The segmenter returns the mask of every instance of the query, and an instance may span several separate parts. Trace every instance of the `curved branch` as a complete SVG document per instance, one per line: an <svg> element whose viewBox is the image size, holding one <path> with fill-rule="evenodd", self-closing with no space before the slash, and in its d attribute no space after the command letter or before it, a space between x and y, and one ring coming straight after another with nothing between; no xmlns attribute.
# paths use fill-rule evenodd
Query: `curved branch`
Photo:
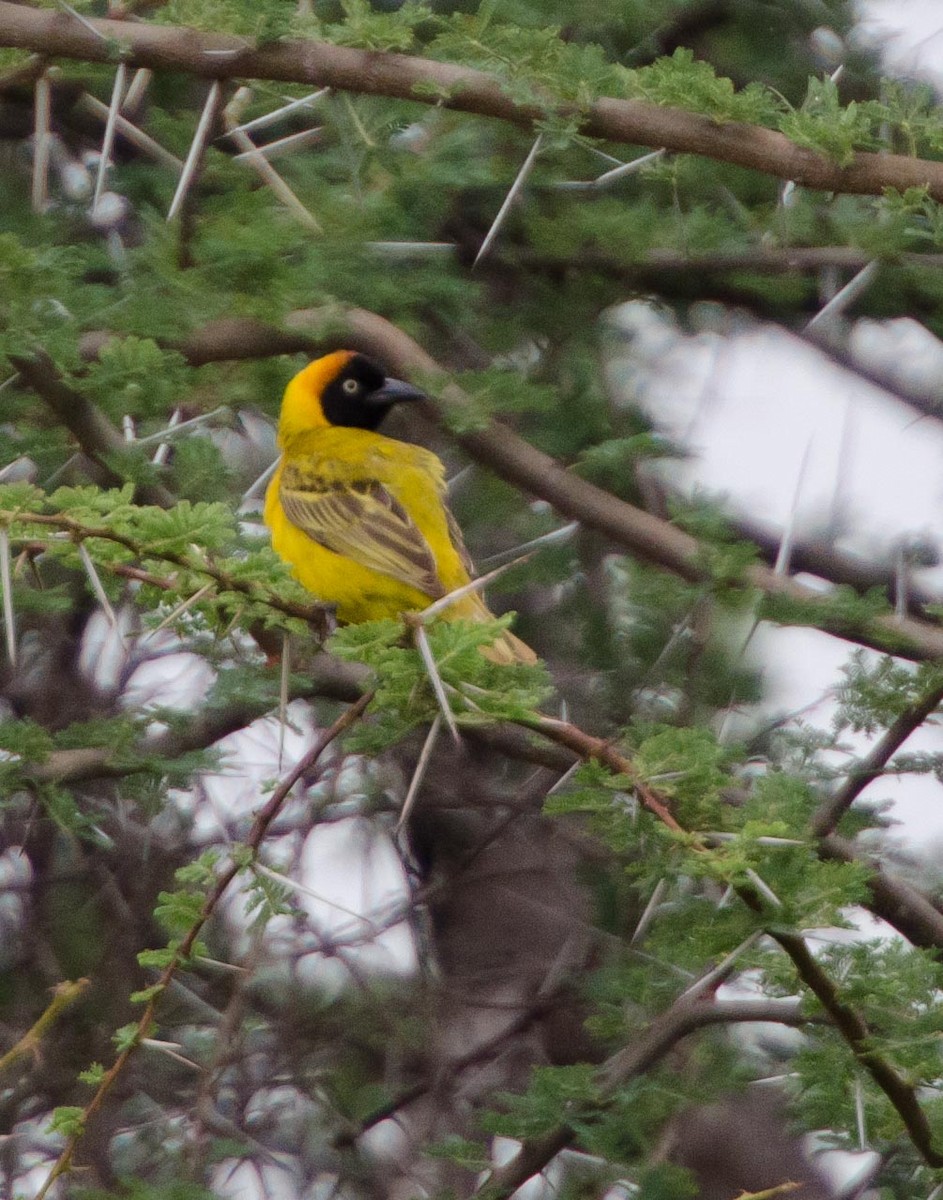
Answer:
<svg viewBox="0 0 943 1200"><path fill-rule="evenodd" d="M130 66L188 72L207 79L261 78L416 101L498 119L530 128L550 110L566 118L581 118L580 133L609 141L697 154L749 168L817 190L879 195L887 188L927 187L934 198L943 200L943 163L890 154L858 153L843 167L812 151L800 147L777 131L738 122L720 123L699 114L636 100L601 98L582 113L572 105L549 103L545 106L515 102L496 78L476 69L418 57L349 48L311 40L276 42L254 47L238 37L183 28L108 20L76 19L67 12L35 9L2 0L0 7L0 45L93 62L113 62L117 51Z"/></svg>
<svg viewBox="0 0 943 1200"><path fill-rule="evenodd" d="M853 766L845 777L843 785L821 803L812 820L812 832L821 839L833 832L838 823L869 783L881 775L892 757L913 733L933 714L943 701L943 683L938 682L901 712L868 754Z"/></svg>

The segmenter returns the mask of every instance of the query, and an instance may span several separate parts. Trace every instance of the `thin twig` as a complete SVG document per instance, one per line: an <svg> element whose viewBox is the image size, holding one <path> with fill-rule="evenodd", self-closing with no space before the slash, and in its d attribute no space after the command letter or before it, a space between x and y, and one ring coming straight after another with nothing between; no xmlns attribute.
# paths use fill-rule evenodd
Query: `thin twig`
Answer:
<svg viewBox="0 0 943 1200"><path fill-rule="evenodd" d="M11 1066L20 1059L28 1055L38 1056L41 1052L43 1037L52 1024L61 1016L64 1010L73 1004L87 992L90 986L90 979L82 978L76 981L68 981L57 984L53 990L53 999L45 1010L26 1033L0 1057L0 1076Z"/></svg>
<svg viewBox="0 0 943 1200"><path fill-rule="evenodd" d="M881 775L892 757L904 743L943 703L943 682L936 682L897 717L870 752L846 773L844 784L830 796L823 800L812 818L811 827L816 837L823 838L833 832L841 819L868 784Z"/></svg>

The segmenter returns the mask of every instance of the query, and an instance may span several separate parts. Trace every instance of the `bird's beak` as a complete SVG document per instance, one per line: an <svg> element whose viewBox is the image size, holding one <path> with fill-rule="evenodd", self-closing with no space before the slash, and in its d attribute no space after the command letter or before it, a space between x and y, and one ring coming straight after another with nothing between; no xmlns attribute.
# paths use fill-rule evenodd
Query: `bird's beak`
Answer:
<svg viewBox="0 0 943 1200"><path fill-rule="evenodd" d="M368 395L367 400L371 405L389 407L400 402L427 399L427 394L410 383L394 378L387 377L383 385Z"/></svg>

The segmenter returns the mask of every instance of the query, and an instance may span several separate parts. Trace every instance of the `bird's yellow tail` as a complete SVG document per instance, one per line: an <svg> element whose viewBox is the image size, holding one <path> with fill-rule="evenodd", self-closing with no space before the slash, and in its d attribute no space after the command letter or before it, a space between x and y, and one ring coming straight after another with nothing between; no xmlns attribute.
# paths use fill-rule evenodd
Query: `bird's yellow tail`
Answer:
<svg viewBox="0 0 943 1200"><path fill-rule="evenodd" d="M525 642L506 629L495 642L490 645L481 647L481 653L491 661L504 665L508 665L516 663L533 664L538 661L537 655Z"/></svg>
<svg viewBox="0 0 943 1200"><path fill-rule="evenodd" d="M527 644L508 630L504 630L492 644L480 646L481 653L492 662L504 665L510 665L515 663L532 664L538 662L538 656ZM459 601L444 612L445 619L463 619L477 622L494 621L494 616L479 593L473 593Z"/></svg>

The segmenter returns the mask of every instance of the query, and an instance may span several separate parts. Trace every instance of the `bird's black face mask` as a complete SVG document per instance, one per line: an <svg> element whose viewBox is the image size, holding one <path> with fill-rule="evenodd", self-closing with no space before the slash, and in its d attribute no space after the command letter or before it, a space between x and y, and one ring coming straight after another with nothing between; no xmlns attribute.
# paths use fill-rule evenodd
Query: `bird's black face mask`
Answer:
<svg viewBox="0 0 943 1200"><path fill-rule="evenodd" d="M387 377L377 365L364 356L355 355L336 378L325 389L321 399L324 415L331 425L376 430L392 406L400 402L425 398L425 394L414 386L398 379Z"/></svg>

